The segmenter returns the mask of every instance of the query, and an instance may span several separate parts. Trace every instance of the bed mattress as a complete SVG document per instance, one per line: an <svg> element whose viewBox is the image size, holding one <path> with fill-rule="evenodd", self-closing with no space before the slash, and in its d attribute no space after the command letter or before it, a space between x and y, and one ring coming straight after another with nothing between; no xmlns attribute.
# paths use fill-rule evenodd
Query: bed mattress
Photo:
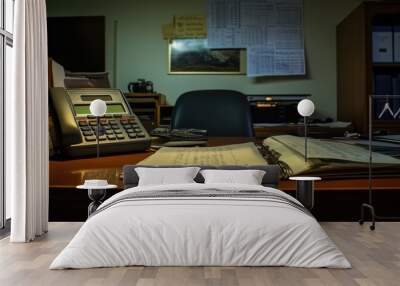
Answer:
<svg viewBox="0 0 400 286"><path fill-rule="evenodd" d="M350 264L343 254L330 239L315 219L297 200L277 189L260 186L232 184L193 184L136 187L125 190L115 195L103 203L99 208L84 224L72 240L51 264L50 269L110 267L139 265L150 266L277 266L351 268Z"/></svg>

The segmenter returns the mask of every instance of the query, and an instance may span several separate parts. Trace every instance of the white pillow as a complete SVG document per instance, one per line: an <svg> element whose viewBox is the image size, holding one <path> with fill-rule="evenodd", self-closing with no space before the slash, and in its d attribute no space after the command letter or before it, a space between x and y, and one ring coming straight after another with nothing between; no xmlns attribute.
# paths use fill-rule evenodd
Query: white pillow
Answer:
<svg viewBox="0 0 400 286"><path fill-rule="evenodd" d="M264 176L266 172L261 170L223 170L205 169L200 172L205 180L205 184L218 183L229 183L238 184L257 185L261 185Z"/></svg>
<svg viewBox="0 0 400 286"><path fill-rule="evenodd" d="M176 184L195 183L194 179L198 173L200 169L199 167L193 167L171 168L155 168L139 167L134 169L138 175L139 179L138 186L159 185L172 184Z"/></svg>

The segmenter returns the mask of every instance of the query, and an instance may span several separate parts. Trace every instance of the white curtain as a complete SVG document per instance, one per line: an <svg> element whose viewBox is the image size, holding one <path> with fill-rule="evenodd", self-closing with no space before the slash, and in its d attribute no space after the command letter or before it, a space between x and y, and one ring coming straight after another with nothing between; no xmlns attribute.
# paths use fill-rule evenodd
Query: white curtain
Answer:
<svg viewBox="0 0 400 286"><path fill-rule="evenodd" d="M11 233L10 242L26 242L30 241L46 232L48 228L48 86L47 35L46 12L45 0L15 0L14 41L14 79L13 86L14 94L6 96L6 187L11 189Z"/></svg>

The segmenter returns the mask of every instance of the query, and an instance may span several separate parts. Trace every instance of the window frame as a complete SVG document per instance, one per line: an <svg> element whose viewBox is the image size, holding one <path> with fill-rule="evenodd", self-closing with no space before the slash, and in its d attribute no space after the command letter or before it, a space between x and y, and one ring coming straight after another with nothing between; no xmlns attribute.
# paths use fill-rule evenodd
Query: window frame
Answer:
<svg viewBox="0 0 400 286"><path fill-rule="evenodd" d="M6 84L6 46L13 47L13 34L7 31L6 28L7 15L6 14L6 0L0 0L0 11L1 15L0 20L0 116L1 120L0 125L0 228L2 233L9 228L10 223L6 223L6 205L5 178L5 149L5 108ZM10 0L14 3L11 4L14 6L12 10L14 14L12 17L15 15L15 0ZM5 228L7 224L8 228Z"/></svg>

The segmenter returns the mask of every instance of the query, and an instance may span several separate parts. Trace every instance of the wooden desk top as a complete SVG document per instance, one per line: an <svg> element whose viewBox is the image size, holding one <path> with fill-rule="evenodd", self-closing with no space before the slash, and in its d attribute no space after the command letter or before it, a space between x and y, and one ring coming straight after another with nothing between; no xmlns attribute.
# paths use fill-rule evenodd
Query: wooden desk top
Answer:
<svg viewBox="0 0 400 286"><path fill-rule="evenodd" d="M72 189L83 182L86 179L95 179L102 178L107 179L109 183L117 185L119 189L123 189L123 183L120 177L123 165L132 164L136 164L154 153L150 151L145 152L124 155L104 156L99 159L95 158L75 159L60 161L49 161L49 181L50 189ZM325 180L316 182L315 187L316 191L333 191L368 190L368 179L344 179L342 180ZM378 178L373 180L373 185L374 189L383 190L400 190L400 178ZM207 141L209 146L218 146L249 142L255 142L255 139L249 138L211 138ZM279 189L285 191L295 191L295 182L291 181L280 181Z"/></svg>
<svg viewBox="0 0 400 286"><path fill-rule="evenodd" d="M107 179L110 184L116 184L121 190L123 187L123 183L120 177L124 165L131 165L136 164L154 153L150 151L145 152L111 156L103 156L98 159L96 158L73 159L60 161L49 161L49 181L50 189L63 188L74 188L83 182L87 179L96 179L101 178ZM208 143L209 147L250 142L255 142L256 139L250 138L209 138Z"/></svg>

